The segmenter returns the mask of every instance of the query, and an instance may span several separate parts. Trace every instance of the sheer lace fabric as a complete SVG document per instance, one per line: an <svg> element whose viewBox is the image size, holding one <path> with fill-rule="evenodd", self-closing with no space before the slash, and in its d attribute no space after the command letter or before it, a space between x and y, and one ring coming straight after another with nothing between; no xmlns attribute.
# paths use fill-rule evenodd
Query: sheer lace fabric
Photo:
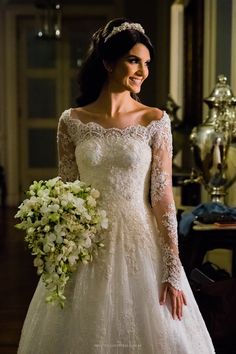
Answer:
<svg viewBox="0 0 236 354"><path fill-rule="evenodd" d="M68 133L68 128L64 120L62 118L59 122L58 129L57 138L59 158L59 174L64 181L73 181L79 177L78 173L78 169L76 163L74 149L75 151L75 147L71 138L69 134Z"/></svg>
<svg viewBox="0 0 236 354"><path fill-rule="evenodd" d="M181 290L181 263L178 254L178 242L177 227L176 212L174 204L172 188L172 140L170 122L171 121L163 119L162 125L162 129L156 132L153 137L152 152L153 158L152 162L151 185L151 201L158 224L160 232L160 238L163 263L163 268L162 282L168 282L178 290Z"/></svg>
<svg viewBox="0 0 236 354"><path fill-rule="evenodd" d="M170 173L171 147L167 141L169 119L166 113L160 121L151 122L148 127L138 126L121 129L112 128L106 129L95 123L84 124L77 119L71 119L70 109L62 114L59 125L58 135L59 155L61 166L60 173L64 180L71 180L80 175L80 179L92 185L101 192L100 206L108 211L109 229L104 232L105 248L91 264L81 265L71 279L66 290L67 301L64 310L45 304L44 299L45 288L40 281L33 298L25 321L18 354L191 354L214 354L212 343L195 301L183 270L179 263L177 248L176 222L171 189ZM184 317L182 321L173 321L169 306L160 306L159 299L162 281L169 281L175 286L184 290L188 300L188 305L184 310Z"/></svg>

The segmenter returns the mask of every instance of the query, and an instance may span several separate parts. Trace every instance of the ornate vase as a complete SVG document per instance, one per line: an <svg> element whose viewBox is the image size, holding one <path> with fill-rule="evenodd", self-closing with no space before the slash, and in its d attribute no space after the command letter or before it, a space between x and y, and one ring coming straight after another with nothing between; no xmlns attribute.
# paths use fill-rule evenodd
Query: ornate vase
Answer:
<svg viewBox="0 0 236 354"><path fill-rule="evenodd" d="M195 164L195 177L192 176L192 181L202 183L205 187L209 194L212 202L220 202L224 203L224 199L228 188L232 185L236 178L236 170L234 176L229 177L227 161L229 149L231 145L236 138L236 126L235 113L236 99L233 95L231 88L227 83L227 78L219 74L217 83L210 96L204 99L204 102L209 106L208 114L204 122L198 126L194 127L190 135L191 149L193 153L193 157Z"/></svg>

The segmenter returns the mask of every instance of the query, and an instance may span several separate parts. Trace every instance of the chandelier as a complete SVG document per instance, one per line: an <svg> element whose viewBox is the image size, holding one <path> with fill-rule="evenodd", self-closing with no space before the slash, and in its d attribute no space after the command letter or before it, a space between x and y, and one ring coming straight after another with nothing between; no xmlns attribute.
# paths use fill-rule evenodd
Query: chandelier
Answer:
<svg viewBox="0 0 236 354"><path fill-rule="evenodd" d="M37 9L36 17L37 27L37 38L46 39L61 39L61 6L60 1L54 0L35 0L35 6Z"/></svg>

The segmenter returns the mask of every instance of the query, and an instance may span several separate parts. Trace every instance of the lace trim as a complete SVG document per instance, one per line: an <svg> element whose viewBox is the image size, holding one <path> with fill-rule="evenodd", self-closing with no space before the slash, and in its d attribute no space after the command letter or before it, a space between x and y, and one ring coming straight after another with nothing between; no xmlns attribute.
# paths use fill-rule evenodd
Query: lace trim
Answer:
<svg viewBox="0 0 236 354"><path fill-rule="evenodd" d="M130 126L123 128L115 128L117 127L106 128L95 122L82 123L79 119L71 118L71 108L62 113L61 119L64 121L68 128L68 132L71 138L75 145L79 144L83 141L88 139L92 136L100 137L109 139L110 136L117 137L126 136L132 138L139 138L148 142L151 147L153 141L154 134L155 136L156 144L158 140L162 140L162 131L165 127L169 120L168 115L164 111L163 117L159 120L154 120L150 122L147 126L139 125L134 126Z"/></svg>
<svg viewBox="0 0 236 354"><path fill-rule="evenodd" d="M178 255L175 255L174 251L171 247L171 246L164 242L163 238L161 241L162 254L163 260L163 266L162 283L168 282L169 283L177 290L181 290L181 274L182 266Z"/></svg>

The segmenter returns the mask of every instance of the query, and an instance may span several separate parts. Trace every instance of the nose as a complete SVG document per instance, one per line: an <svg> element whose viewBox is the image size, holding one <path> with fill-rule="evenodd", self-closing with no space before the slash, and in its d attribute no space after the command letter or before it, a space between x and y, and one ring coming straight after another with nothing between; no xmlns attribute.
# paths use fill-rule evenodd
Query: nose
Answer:
<svg viewBox="0 0 236 354"><path fill-rule="evenodd" d="M144 76L145 78L148 74L148 68L146 64L147 63L139 63L139 68L138 66L137 74L140 76Z"/></svg>

